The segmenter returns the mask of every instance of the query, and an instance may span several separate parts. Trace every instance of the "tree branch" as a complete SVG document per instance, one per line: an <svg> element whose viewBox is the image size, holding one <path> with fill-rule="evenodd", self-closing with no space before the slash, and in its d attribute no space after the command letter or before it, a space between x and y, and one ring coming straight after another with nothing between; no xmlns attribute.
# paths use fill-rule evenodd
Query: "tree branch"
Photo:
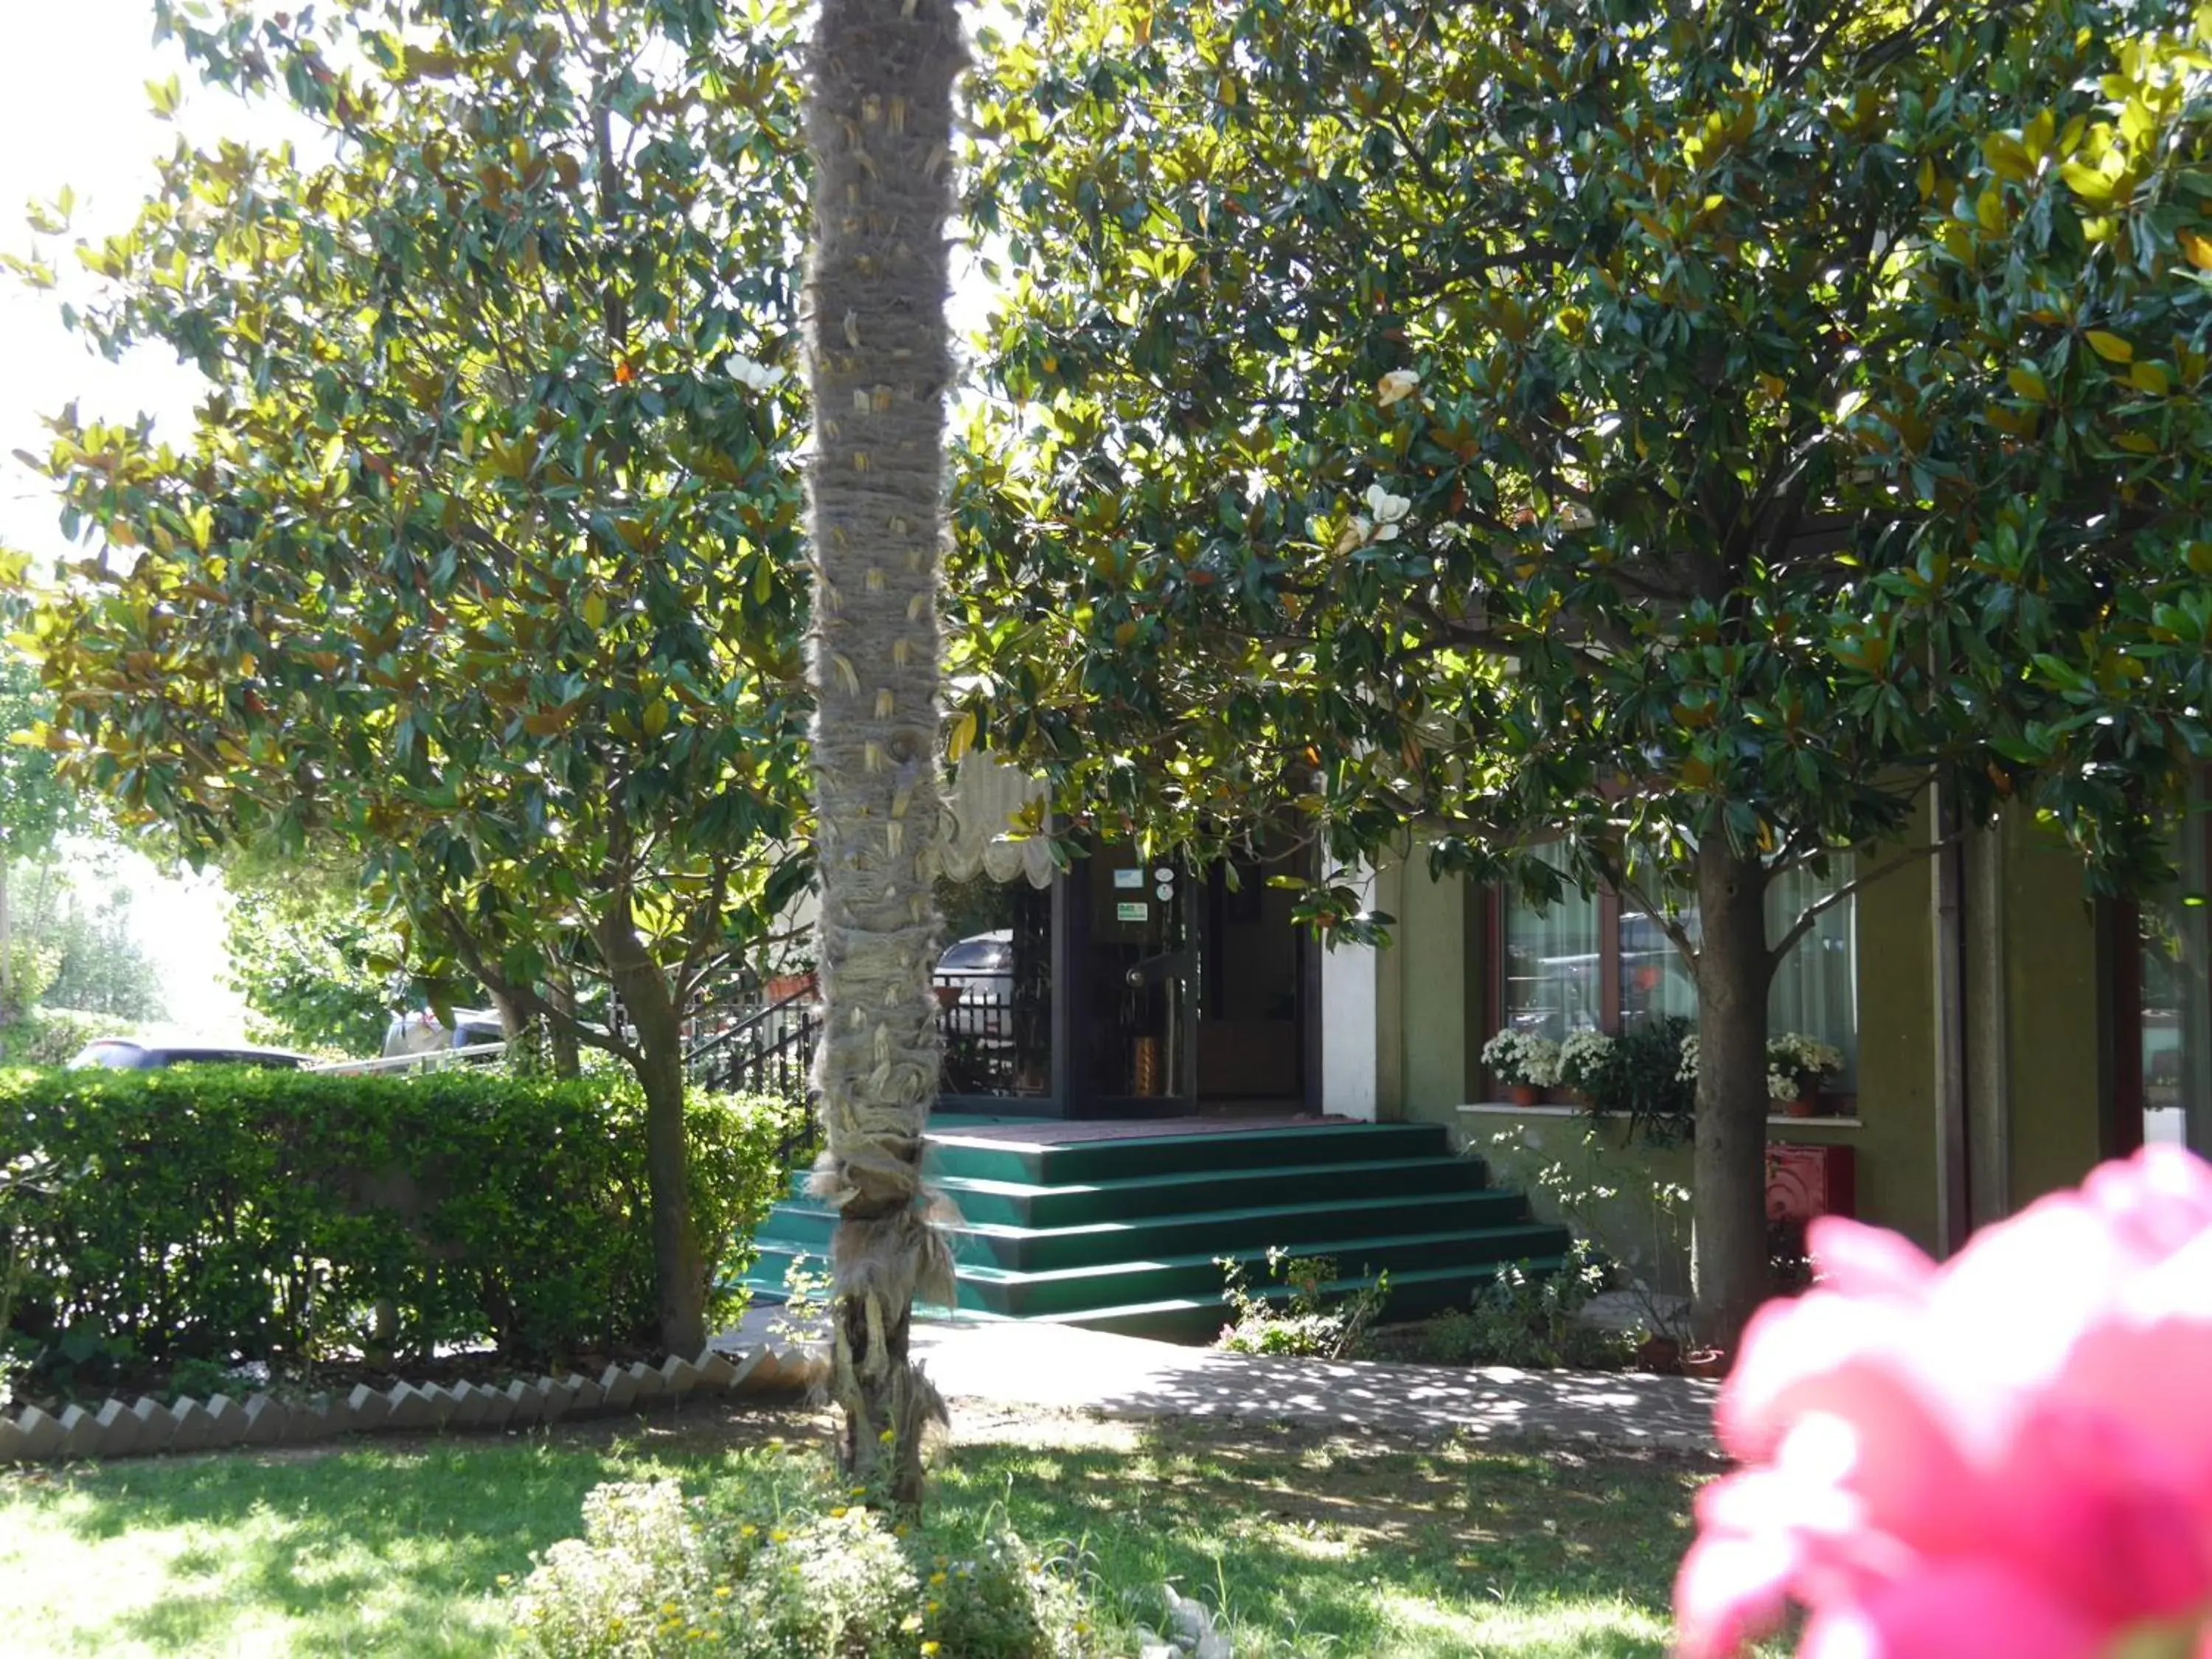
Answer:
<svg viewBox="0 0 2212 1659"><path fill-rule="evenodd" d="M1620 894L1639 903L1645 916L1658 927L1679 952L1694 981L1699 970L1699 951L1680 920L1653 902L1650 896L1629 878L1626 860L1614 863L1601 850L1593 850L1589 856L1602 878Z"/></svg>
<svg viewBox="0 0 2212 1659"><path fill-rule="evenodd" d="M1957 834L1908 848L1889 861L1821 896L1806 908L1771 949L1771 961L1778 965L1825 912L1918 859L1938 854L1959 844L1962 837Z"/></svg>
<svg viewBox="0 0 2212 1659"><path fill-rule="evenodd" d="M718 857L714 862L708 892L693 909L684 928L685 951L672 980L676 1003L679 1011L687 1007L706 969L719 933L718 926L727 895L732 860Z"/></svg>
<svg viewBox="0 0 2212 1659"><path fill-rule="evenodd" d="M612 1054L635 1065L640 1059L635 1047L623 1042L612 1027L600 1028L577 1018L573 1013L557 1007L533 987L514 980L493 964L477 945L464 919L448 904L440 904L437 914L443 932L472 975L520 1010L562 1030L580 1042Z"/></svg>

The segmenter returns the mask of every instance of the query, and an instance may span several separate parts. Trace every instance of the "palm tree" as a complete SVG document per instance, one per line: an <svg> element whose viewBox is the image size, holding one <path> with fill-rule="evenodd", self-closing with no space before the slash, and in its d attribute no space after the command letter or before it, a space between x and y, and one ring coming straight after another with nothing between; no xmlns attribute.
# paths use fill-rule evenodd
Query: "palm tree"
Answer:
<svg viewBox="0 0 2212 1659"><path fill-rule="evenodd" d="M821 878L821 981L827 1013L817 1074L827 1143L813 1185L842 1217L832 1243L834 1394L844 1413L841 1455L846 1469L902 1507L921 1498L921 1431L941 1405L908 1356L910 1316L916 1292L950 1297L951 1255L927 1215L921 1181L922 1135L939 1079L939 1039L931 969L939 924L923 865L938 819L939 646L935 605L944 511L945 399L952 369L946 320L953 85L965 62L955 0L821 0L811 58L806 134L815 165L809 350L817 430L810 483L816 581L811 679L817 707L814 750Z"/></svg>

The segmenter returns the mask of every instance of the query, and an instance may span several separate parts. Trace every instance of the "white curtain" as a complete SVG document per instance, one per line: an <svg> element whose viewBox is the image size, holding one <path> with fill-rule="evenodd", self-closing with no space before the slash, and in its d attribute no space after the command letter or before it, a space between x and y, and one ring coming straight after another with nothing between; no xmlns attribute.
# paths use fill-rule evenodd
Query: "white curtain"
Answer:
<svg viewBox="0 0 2212 1659"><path fill-rule="evenodd" d="M1503 1004L1504 1025L1559 1039L1573 1030L1601 1024L1599 920L1595 902L1571 888L1542 915L1516 901L1508 903L1504 915L1504 979Z"/></svg>

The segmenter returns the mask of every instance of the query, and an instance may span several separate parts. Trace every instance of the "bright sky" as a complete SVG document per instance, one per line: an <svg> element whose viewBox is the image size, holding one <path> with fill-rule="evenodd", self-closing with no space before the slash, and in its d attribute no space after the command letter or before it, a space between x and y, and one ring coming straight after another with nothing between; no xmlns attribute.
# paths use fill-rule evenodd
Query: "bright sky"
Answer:
<svg viewBox="0 0 2212 1659"><path fill-rule="evenodd" d="M153 158L173 147L179 128L152 117L143 85L183 70L175 47L153 49L151 8L144 0L0 0L0 24L9 47L0 57L0 247L27 252L34 241L21 212L30 199L52 200L65 185L76 192L76 229L97 234L125 226L154 182ZM45 484L13 459L15 449L44 449L42 418L76 398L84 414L123 420L147 411L177 431L189 415L197 376L157 352L118 365L101 361L59 324L57 295L34 294L0 278L0 541L45 556L66 550ZM173 1023L209 1037L239 1036L244 1007L225 984L223 892L214 879L173 880L137 854L125 854L116 869L132 889L141 940L162 969ZM204 133L210 116L237 122L243 112L233 100L187 90L186 130ZM67 281L75 264L64 246L56 260Z"/></svg>

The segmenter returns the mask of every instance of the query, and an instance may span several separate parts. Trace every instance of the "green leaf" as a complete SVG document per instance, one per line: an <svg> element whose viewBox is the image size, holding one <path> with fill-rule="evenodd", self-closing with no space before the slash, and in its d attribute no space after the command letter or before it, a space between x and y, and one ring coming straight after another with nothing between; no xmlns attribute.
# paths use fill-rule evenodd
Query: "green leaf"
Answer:
<svg viewBox="0 0 2212 1659"><path fill-rule="evenodd" d="M2070 160L2062 163L2059 170L2062 178L2074 194L2095 205L2102 205L2110 203L2115 194L2115 180L2100 171L2079 161Z"/></svg>

